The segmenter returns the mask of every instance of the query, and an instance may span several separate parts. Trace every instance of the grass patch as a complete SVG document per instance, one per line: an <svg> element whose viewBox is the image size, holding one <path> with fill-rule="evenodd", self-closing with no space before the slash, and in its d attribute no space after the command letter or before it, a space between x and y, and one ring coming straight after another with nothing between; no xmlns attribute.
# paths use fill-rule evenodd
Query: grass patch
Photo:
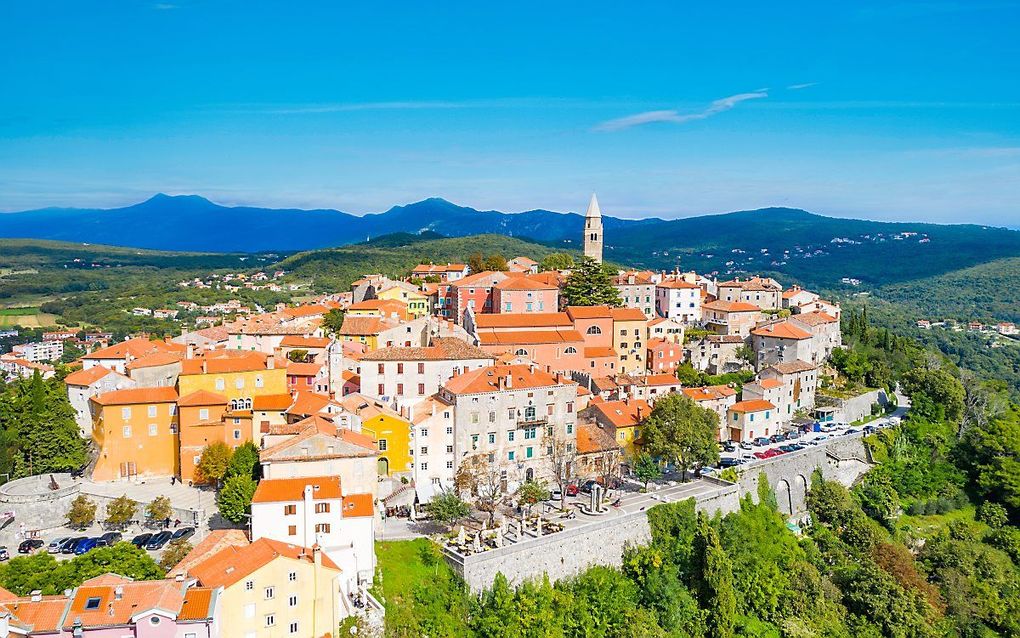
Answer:
<svg viewBox="0 0 1020 638"><path fill-rule="evenodd" d="M896 528L903 533L908 533L916 537L927 538L932 536L943 530L948 530L951 524L958 521L965 523L976 536L980 537L989 529L987 525L976 520L976 507L971 505L942 514L922 515L910 515L905 513L896 520Z"/></svg>
<svg viewBox="0 0 1020 638"><path fill-rule="evenodd" d="M0 309L0 316L19 316L34 315L39 313L39 307L14 307L12 308L4 308Z"/></svg>
<svg viewBox="0 0 1020 638"><path fill-rule="evenodd" d="M26 328L46 327L56 325L56 315L38 312L38 308L8 308L6 309L0 309L0 327L14 327L18 326ZM23 311L28 310L32 312L8 312L11 311Z"/></svg>
<svg viewBox="0 0 1020 638"><path fill-rule="evenodd" d="M444 560L437 546L427 538L403 541L378 541L375 546L378 560L377 576L371 592L386 607L386 636L467 636L468 599L463 583Z"/></svg>

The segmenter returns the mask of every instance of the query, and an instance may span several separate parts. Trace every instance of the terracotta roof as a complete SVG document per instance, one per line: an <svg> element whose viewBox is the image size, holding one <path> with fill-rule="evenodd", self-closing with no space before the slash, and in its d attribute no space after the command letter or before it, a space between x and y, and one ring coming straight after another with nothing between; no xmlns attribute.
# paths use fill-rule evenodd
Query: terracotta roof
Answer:
<svg viewBox="0 0 1020 638"><path fill-rule="evenodd" d="M564 279L558 271L547 271L538 273L526 274L524 276L536 281L559 287Z"/></svg>
<svg viewBox="0 0 1020 638"><path fill-rule="evenodd" d="M287 335L281 340L280 347L305 348L325 348L329 346L331 340L327 337L312 337L297 335Z"/></svg>
<svg viewBox="0 0 1020 638"><path fill-rule="evenodd" d="M723 399L727 397L736 395L736 391L728 386L724 385L717 385L715 386L710 386L683 388L681 392L696 402Z"/></svg>
<svg viewBox="0 0 1020 638"><path fill-rule="evenodd" d="M290 414L310 416L322 413L332 401L329 396L309 391L298 392L287 408L287 412Z"/></svg>
<svg viewBox="0 0 1020 638"><path fill-rule="evenodd" d="M178 401L178 405L182 407L208 406L211 405L227 405L228 399L223 395L205 390L198 390L182 397Z"/></svg>
<svg viewBox="0 0 1020 638"><path fill-rule="evenodd" d="M96 365L91 368L78 370L67 375L64 380L66 385L89 386L112 373L112 371L100 365Z"/></svg>
<svg viewBox="0 0 1020 638"><path fill-rule="evenodd" d="M5 588L0 587L0 602L10 601L18 598L18 596Z"/></svg>
<svg viewBox="0 0 1020 638"><path fill-rule="evenodd" d="M353 316L348 313L344 318L339 334L347 336L366 336L377 335L384 329L390 326L386 324L382 318L373 316Z"/></svg>
<svg viewBox="0 0 1020 638"><path fill-rule="evenodd" d="M812 334L795 326L791 323L787 321L771 324L752 330L752 334L756 336L798 340L810 339Z"/></svg>
<svg viewBox="0 0 1020 638"><path fill-rule="evenodd" d="M96 627L126 625L137 615L149 611L160 610L176 615L183 605L185 584L174 580L140 581L132 581L128 579L106 582L93 580L85 581L74 593L64 621L64 630L68 631L80 621L83 627ZM89 605L90 599L99 598L99 605Z"/></svg>
<svg viewBox="0 0 1020 638"><path fill-rule="evenodd" d="M674 289L696 289L701 288L697 285L681 280L666 280L655 285L659 288Z"/></svg>
<svg viewBox="0 0 1020 638"><path fill-rule="evenodd" d="M628 307L623 308L611 308L611 315L614 321L647 321L647 316L640 309Z"/></svg>
<svg viewBox="0 0 1020 638"><path fill-rule="evenodd" d="M212 617L213 612L212 608L214 589L203 587L191 587L186 591L181 609L177 616L178 620L186 621L203 620Z"/></svg>
<svg viewBox="0 0 1020 638"><path fill-rule="evenodd" d="M309 376L313 377L318 375L322 368L322 364L314 363L307 363L289 362L286 369L286 374L289 376Z"/></svg>
<svg viewBox="0 0 1020 638"><path fill-rule="evenodd" d="M264 462L269 460L282 461L306 461L336 458L369 457L378 455L372 437L344 428L339 428L330 421L317 416L311 416L295 424L295 429L303 427L297 435L263 450L260 455L260 460ZM291 453L295 448L300 448L299 452Z"/></svg>
<svg viewBox="0 0 1020 638"><path fill-rule="evenodd" d="M644 385L649 386L676 385L680 384L679 380L675 375L666 373L662 373L658 374L649 374L642 378Z"/></svg>
<svg viewBox="0 0 1020 638"><path fill-rule="evenodd" d="M208 587L228 587L242 580L255 571L278 559L307 561L310 565L313 561L313 550L263 538L245 546L236 546L226 547L190 569L188 573L199 580L202 585ZM339 571L339 568L324 552L321 556L323 566Z"/></svg>
<svg viewBox="0 0 1020 638"><path fill-rule="evenodd" d="M212 530L201 540L193 548L183 559L168 572L168 577L175 577L181 574L185 574L193 566L201 562L225 548L231 546L247 546L249 542L245 531L238 529L222 529L218 530Z"/></svg>
<svg viewBox="0 0 1020 638"><path fill-rule="evenodd" d="M565 384L550 374L532 366L511 364L491 366L462 373L446 382L444 387L453 394L472 394L485 393L506 390L517 390L540 387L551 387ZM508 375L511 379L511 388L506 388L504 384Z"/></svg>
<svg viewBox="0 0 1020 638"><path fill-rule="evenodd" d="M478 273L467 276L456 281L450 282L452 287L492 287L510 276L507 273L498 271L483 271Z"/></svg>
<svg viewBox="0 0 1020 638"><path fill-rule="evenodd" d="M184 357L186 353L176 352L156 352L131 361L126 364L126 369L130 370L168 365L174 364L180 362Z"/></svg>
<svg viewBox="0 0 1020 638"><path fill-rule="evenodd" d="M266 411L285 410L293 404L294 400L289 394L274 394L268 395L255 396L253 399L253 410L260 411Z"/></svg>
<svg viewBox="0 0 1020 638"><path fill-rule="evenodd" d="M752 304L743 302L730 302L717 300L703 304L703 309L713 310L723 312L757 312L761 309Z"/></svg>
<svg viewBox="0 0 1020 638"><path fill-rule="evenodd" d="M407 311L407 304L399 300L393 299L369 299L350 305L347 311L375 311L385 315L394 314L401 316L405 315Z"/></svg>
<svg viewBox="0 0 1020 638"><path fill-rule="evenodd" d="M557 290L558 286L538 281L532 278L521 276L512 276L498 283L495 287L502 290Z"/></svg>
<svg viewBox="0 0 1020 638"><path fill-rule="evenodd" d="M567 313L557 312L547 313L483 313L475 315L475 324L479 329L492 328L532 328L555 327L571 327L573 323Z"/></svg>
<svg viewBox="0 0 1020 638"><path fill-rule="evenodd" d="M768 378L770 379L763 379L758 382L758 385L764 389L773 389L777 388L782 387L783 383L775 379Z"/></svg>
<svg viewBox="0 0 1020 638"><path fill-rule="evenodd" d="M603 346L584 347L584 358L594 358L617 357L617 352L611 347Z"/></svg>
<svg viewBox="0 0 1020 638"><path fill-rule="evenodd" d="M100 405L119 405L176 402L179 396L173 387L154 387L152 388L134 388L111 391L94 396L90 399Z"/></svg>
<svg viewBox="0 0 1020 638"><path fill-rule="evenodd" d="M781 289L776 285L767 280L757 277L753 277L746 280L737 280L737 279L719 283L718 287L734 287L750 291L778 291Z"/></svg>
<svg viewBox="0 0 1020 638"><path fill-rule="evenodd" d="M60 630L62 621L69 604L68 598L61 596L44 596L40 601L32 601L27 598L20 598L16 600L0 604L0 609L6 610L12 614L12 624L28 630L37 635L47 633L55 633Z"/></svg>
<svg viewBox="0 0 1020 638"><path fill-rule="evenodd" d="M432 361L478 359L493 359L492 354L455 337L442 337L435 339L432 346L420 347L391 347L381 348L368 353L363 357L362 361Z"/></svg>
<svg viewBox="0 0 1020 638"><path fill-rule="evenodd" d="M401 415L387 406L382 402L378 400L359 393L352 393L339 400L340 405L347 411L358 415L364 421L382 415L402 421L407 422Z"/></svg>
<svg viewBox="0 0 1020 638"><path fill-rule="evenodd" d="M181 374L185 376L191 375L227 373L264 370L268 369L267 363L269 355L255 351L223 350L208 351L193 358L183 360ZM277 362L282 362L275 360L274 368Z"/></svg>
<svg viewBox="0 0 1020 638"><path fill-rule="evenodd" d="M260 481L252 499L253 503L296 501L303 500L305 487L310 485L313 489L313 499L340 499L343 495L341 489L340 478L336 476L319 476L317 477L277 479L264 479Z"/></svg>
<svg viewBox="0 0 1020 638"><path fill-rule="evenodd" d="M607 318L612 317L612 312L610 306L568 306L565 311L572 320L582 319Z"/></svg>
<svg viewBox="0 0 1020 638"><path fill-rule="evenodd" d="M610 451L620 449L613 435L607 432L597 424L593 423L579 423L577 426L577 441L576 448L578 454L589 454Z"/></svg>
<svg viewBox="0 0 1020 638"><path fill-rule="evenodd" d="M740 401L729 407L729 410L736 412L748 413L749 412L757 412L775 409L775 406L769 401L758 399L754 399L752 400Z"/></svg>
<svg viewBox="0 0 1020 638"><path fill-rule="evenodd" d="M343 496L343 517L366 517L374 515L374 508L372 495L365 493L354 494Z"/></svg>
<svg viewBox="0 0 1020 638"><path fill-rule="evenodd" d="M649 285L653 283L651 279L650 273L638 272L625 272L614 277L614 285L620 286L627 285ZM634 276L634 282L630 284L629 279L630 276Z"/></svg>
<svg viewBox="0 0 1020 638"><path fill-rule="evenodd" d="M415 267L412 272L428 274L435 273L460 272L464 271L467 267L466 264L448 264L444 265L426 264L422 264Z"/></svg>
<svg viewBox="0 0 1020 638"><path fill-rule="evenodd" d="M320 315L328 313L330 309L322 305L314 304L306 305L283 309L281 313L291 318L300 318Z"/></svg>
<svg viewBox="0 0 1020 638"><path fill-rule="evenodd" d="M583 337L575 330L532 330L528 331L503 332L495 333L483 333L478 336L482 345L496 346L500 345L505 346L559 343L574 343L579 344L583 342Z"/></svg>
<svg viewBox="0 0 1020 638"><path fill-rule="evenodd" d="M791 319L809 326L815 326L824 324L837 322L838 320L834 317L824 312L818 311L813 311L813 312L797 314L791 316Z"/></svg>
<svg viewBox="0 0 1020 638"><path fill-rule="evenodd" d="M767 370L771 369L780 374L792 374L810 371L816 369L816 366L802 360L798 359L793 361L774 364L765 369Z"/></svg>
<svg viewBox="0 0 1020 638"><path fill-rule="evenodd" d="M185 352L185 345L160 341L151 341L147 339L135 338L97 350L82 357L84 359L112 359L139 358L154 352Z"/></svg>
<svg viewBox="0 0 1020 638"><path fill-rule="evenodd" d="M625 401L621 400L596 403L590 408L601 414L609 423L618 428L636 426L651 413L651 409L646 400L638 399Z"/></svg>

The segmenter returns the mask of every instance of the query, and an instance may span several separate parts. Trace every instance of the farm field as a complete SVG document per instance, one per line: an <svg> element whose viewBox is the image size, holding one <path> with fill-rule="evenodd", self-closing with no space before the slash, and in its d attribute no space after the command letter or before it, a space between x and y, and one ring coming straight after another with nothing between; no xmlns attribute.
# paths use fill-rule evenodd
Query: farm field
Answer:
<svg viewBox="0 0 1020 638"><path fill-rule="evenodd" d="M38 307L17 307L13 308L0 308L0 327L12 327L16 326L31 327L43 327L56 325L56 316L51 314L40 312Z"/></svg>

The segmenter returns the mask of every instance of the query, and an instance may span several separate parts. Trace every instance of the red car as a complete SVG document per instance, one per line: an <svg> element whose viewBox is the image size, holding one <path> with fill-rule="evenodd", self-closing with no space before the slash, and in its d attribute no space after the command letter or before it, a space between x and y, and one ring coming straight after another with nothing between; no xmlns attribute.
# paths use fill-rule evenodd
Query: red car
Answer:
<svg viewBox="0 0 1020 638"><path fill-rule="evenodd" d="M566 496L577 496L579 492L579 487L575 484L571 484L566 487Z"/></svg>
<svg viewBox="0 0 1020 638"><path fill-rule="evenodd" d="M765 459L769 458L769 456L767 452L755 452L754 451L753 456L758 459Z"/></svg>

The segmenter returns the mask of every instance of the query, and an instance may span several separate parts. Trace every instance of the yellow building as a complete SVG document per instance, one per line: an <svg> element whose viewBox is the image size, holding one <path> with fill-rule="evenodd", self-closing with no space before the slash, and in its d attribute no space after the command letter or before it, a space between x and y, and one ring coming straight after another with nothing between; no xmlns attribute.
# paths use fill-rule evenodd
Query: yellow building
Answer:
<svg viewBox="0 0 1020 638"><path fill-rule="evenodd" d="M282 636L296 636L314 638L335 635L341 621L348 615L343 603L342 574L340 568L317 548L306 548L263 538L248 545L225 547L187 568L188 575L197 579L204 587L221 588L219 604L228 613L221 624L220 637L225 638L276 638Z"/></svg>
<svg viewBox="0 0 1020 638"><path fill-rule="evenodd" d="M287 394L286 366L274 357L260 352L247 351L219 350L182 360L182 369L177 381L179 396L186 396L198 391L211 392L227 398L229 410L251 410L254 398L258 396Z"/></svg>
<svg viewBox="0 0 1020 638"><path fill-rule="evenodd" d="M400 320L373 315L358 315L348 312L345 316L338 335L344 343L357 343L364 344L367 350L373 350L378 348L381 334L400 325Z"/></svg>
<svg viewBox="0 0 1020 638"><path fill-rule="evenodd" d="M90 398L90 407L93 418L92 435L99 453L92 475L93 480L104 481L137 477L170 477L178 474L178 435L177 392L171 387L119 389Z"/></svg>
<svg viewBox="0 0 1020 638"><path fill-rule="evenodd" d="M618 369L620 373L629 374L643 374L646 368L647 329L647 318L641 310L636 308L612 308L611 312L613 319L613 347L619 357Z"/></svg>
<svg viewBox="0 0 1020 638"><path fill-rule="evenodd" d="M587 416L594 418L597 423L611 430L615 429L615 436L616 442L622 449L626 458L632 459L640 453L641 424L651 411L649 404L643 399L627 399L623 400L596 403L587 408Z"/></svg>
<svg viewBox="0 0 1020 638"><path fill-rule="evenodd" d="M343 410L359 419L361 424L361 432L374 440L379 453L378 464L378 475L383 476L398 476L411 473L413 469L413 461L410 422L399 414L378 401L355 392L339 401Z"/></svg>
<svg viewBox="0 0 1020 638"><path fill-rule="evenodd" d="M428 295L409 284L395 283L395 284L376 293L376 297L381 300L394 300L402 302L406 305L406 311L410 318L417 318L425 316L429 314L429 299Z"/></svg>

